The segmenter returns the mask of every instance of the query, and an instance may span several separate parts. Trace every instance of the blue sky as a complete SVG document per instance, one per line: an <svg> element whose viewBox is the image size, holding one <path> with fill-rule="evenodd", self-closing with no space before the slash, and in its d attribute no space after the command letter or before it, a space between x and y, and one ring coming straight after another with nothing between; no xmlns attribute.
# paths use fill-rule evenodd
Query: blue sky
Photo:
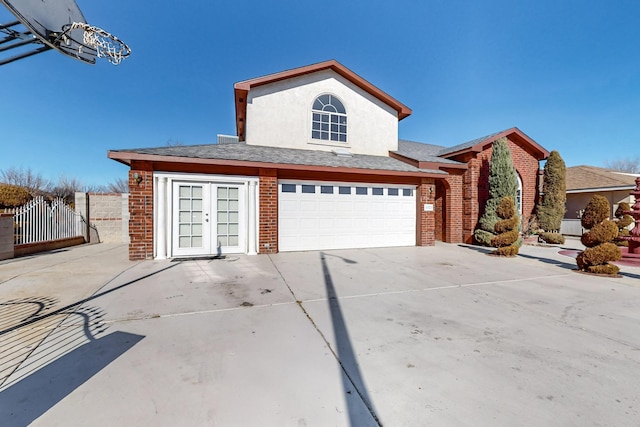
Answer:
<svg viewBox="0 0 640 427"><path fill-rule="evenodd" d="M450 146L515 126L549 150L558 150L568 166L584 164L603 166L605 161L640 155L640 31L638 27L640 1L553 0L519 1L508 0L349 0L316 2L296 0L253 1L249 0L131 2L122 0L77 0L89 23L103 28L127 42L134 53L117 68L104 60L92 67L52 51L0 67L2 86L0 108L1 170L12 166L29 168L52 180L64 174L91 185L106 184L126 175L127 167L106 158L108 149L163 146L168 143L201 144L214 142L218 133L235 134L233 92L235 82L334 58L414 110L412 115L399 123L400 138ZM13 16L1 9L0 22L9 22Z"/></svg>

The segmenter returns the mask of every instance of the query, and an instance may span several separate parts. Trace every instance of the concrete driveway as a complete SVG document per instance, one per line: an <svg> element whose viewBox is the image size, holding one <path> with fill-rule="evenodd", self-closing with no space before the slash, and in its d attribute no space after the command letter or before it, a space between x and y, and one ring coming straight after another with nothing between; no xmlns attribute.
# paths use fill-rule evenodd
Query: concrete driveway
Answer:
<svg viewBox="0 0 640 427"><path fill-rule="evenodd" d="M638 426L640 411L640 268L622 267L622 279L597 278L573 272L574 260L558 254L558 248L524 247L516 259L489 257L482 248L443 244L430 247L287 253L265 256L232 256L219 260L129 262L126 258L126 247L101 244L0 263L0 423L4 426L40 425L45 426L377 426Z"/></svg>

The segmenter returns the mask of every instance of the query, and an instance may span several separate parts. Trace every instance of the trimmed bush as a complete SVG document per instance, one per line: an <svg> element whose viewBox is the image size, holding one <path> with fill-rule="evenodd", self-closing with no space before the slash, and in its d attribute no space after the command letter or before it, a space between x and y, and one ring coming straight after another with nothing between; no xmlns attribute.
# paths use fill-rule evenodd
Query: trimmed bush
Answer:
<svg viewBox="0 0 640 427"><path fill-rule="evenodd" d="M515 206L513 198L508 196L503 198L495 211L502 220L495 223L495 231L499 234L491 239L491 245L497 248L494 254L506 256L515 256L518 252L521 242L519 238L519 233L517 229L519 222L519 218L515 213Z"/></svg>
<svg viewBox="0 0 640 427"><path fill-rule="evenodd" d="M565 239L563 235L559 233L553 232L544 232L539 235L542 240L546 243L551 244L563 244L565 243Z"/></svg>
<svg viewBox="0 0 640 427"><path fill-rule="evenodd" d="M582 219L582 223L583 227L591 229L582 236L581 241L588 248L578 254L576 261L580 270L587 272L601 274L617 274L620 268L608 262L620 260L621 256L620 249L612 242L618 235L618 227L616 223L608 220L609 204L607 200L602 196L596 195L590 201L585 209Z"/></svg>
<svg viewBox="0 0 640 427"><path fill-rule="evenodd" d="M541 203L538 209L538 220L541 228L549 232L560 230L561 223L565 213L566 197L566 167L564 162L558 152L554 150L550 154L544 167L543 194Z"/></svg>
<svg viewBox="0 0 640 427"><path fill-rule="evenodd" d="M495 234L489 232L481 229L478 229L474 231L474 238L477 243L484 246L491 246L491 241Z"/></svg>
<svg viewBox="0 0 640 427"><path fill-rule="evenodd" d="M515 170L506 138L500 138L492 144L492 154L489 165L489 175L488 179L489 187L489 198L484 207L484 212L478 222L478 227L474 233L474 236L477 242L484 245L490 245L491 238L486 235L488 233L495 236L495 225L500 219L496 212L498 206L504 197L509 196L515 200L518 185Z"/></svg>
<svg viewBox="0 0 640 427"><path fill-rule="evenodd" d="M497 233L502 233L511 230L517 230L520 222L519 217L515 215L511 217L507 217L507 219L501 220L496 223L494 228Z"/></svg>
<svg viewBox="0 0 640 427"><path fill-rule="evenodd" d="M515 245L511 245L509 246L501 247L496 249L495 253L501 256L512 257L517 255L519 251L519 246Z"/></svg>
<svg viewBox="0 0 640 427"><path fill-rule="evenodd" d="M25 204L32 199L30 192L26 189L22 187L17 186L8 184L0 184L0 208L13 208L21 206Z"/></svg>
<svg viewBox="0 0 640 427"><path fill-rule="evenodd" d="M611 264L605 264L603 265L589 266L587 269L588 272L595 274L613 275L618 274L620 268L615 265Z"/></svg>
<svg viewBox="0 0 640 427"><path fill-rule="evenodd" d="M594 195L587 205L582 215L581 222L583 228L590 229L604 220L609 218L610 205L606 198L600 195Z"/></svg>
<svg viewBox="0 0 640 427"><path fill-rule="evenodd" d="M519 234L517 230L510 230L497 235L492 239L492 246L498 248L514 244L518 240Z"/></svg>
<svg viewBox="0 0 640 427"><path fill-rule="evenodd" d="M581 241L584 246L591 248L604 243L611 242L618 237L618 228L615 222L607 220L595 225L589 232L581 236Z"/></svg>
<svg viewBox="0 0 640 427"><path fill-rule="evenodd" d="M619 249L614 243L604 243L594 247L585 249L583 252L578 255L577 260L578 266L583 270L587 269L587 267L604 265L611 261L617 261L622 257Z"/></svg>

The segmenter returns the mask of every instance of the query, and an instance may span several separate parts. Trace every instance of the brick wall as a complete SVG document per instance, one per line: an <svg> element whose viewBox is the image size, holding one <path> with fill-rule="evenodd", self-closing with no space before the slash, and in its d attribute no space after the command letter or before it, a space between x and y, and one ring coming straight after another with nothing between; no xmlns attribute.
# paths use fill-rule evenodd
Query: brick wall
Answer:
<svg viewBox="0 0 640 427"><path fill-rule="evenodd" d="M129 202L129 211L130 215L129 224L129 260L153 259L153 173L149 170L143 170L143 167L132 165L129 175L129 185L130 189ZM139 184L133 176L137 173L142 180Z"/></svg>
<svg viewBox="0 0 640 427"><path fill-rule="evenodd" d="M489 164L492 152L491 144L481 152L474 154L467 154L465 158L455 159L468 163L468 168L463 177L463 225L463 242L468 243L473 243L473 233L481 216L484 212L484 207L489 197ZM511 140L507 140L513 163L522 181L522 195L523 221L527 221L530 216L535 210L536 202L538 198L538 182L539 164L535 156L524 147L515 143Z"/></svg>
<svg viewBox="0 0 640 427"><path fill-rule="evenodd" d="M451 175L444 180L443 185L447 187L444 204L445 210L443 213L444 217L443 226L444 227L442 239L448 243L460 243L464 241L463 235L463 174Z"/></svg>
<svg viewBox="0 0 640 427"><path fill-rule="evenodd" d="M474 156L467 160L468 167L467 171L463 174L462 181L462 238L464 243L473 243L473 233L477 224L480 214L480 205L484 206L484 202L480 201L480 194L483 194L486 188L480 188L481 172L484 163L486 168L488 165L487 160L482 157L478 158Z"/></svg>
<svg viewBox="0 0 640 427"><path fill-rule="evenodd" d="M259 177L259 242L258 253L262 254L271 253L276 253L278 250L278 192L276 170L260 170Z"/></svg>
<svg viewBox="0 0 640 427"><path fill-rule="evenodd" d="M434 179L429 178L427 179L422 179L417 191L417 246L431 246L435 245L435 211L425 211L424 208L425 204L430 204L435 206L435 201L436 191Z"/></svg>

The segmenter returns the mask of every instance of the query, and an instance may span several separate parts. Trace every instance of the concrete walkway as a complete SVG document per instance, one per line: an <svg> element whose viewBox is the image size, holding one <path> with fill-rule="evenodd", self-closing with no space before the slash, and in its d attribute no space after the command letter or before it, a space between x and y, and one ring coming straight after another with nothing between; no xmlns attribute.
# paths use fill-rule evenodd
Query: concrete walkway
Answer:
<svg viewBox="0 0 640 427"><path fill-rule="evenodd" d="M126 247L101 244L0 263L0 418L3 426L41 425L232 426L403 426L426 425L449 426L637 426L640 415L640 269L622 267L622 279L605 279L574 273L574 260L557 254L558 248L524 246L519 257L511 259L490 257L479 247L438 244L434 247L287 253L267 256L230 256L222 260L127 262Z"/></svg>

